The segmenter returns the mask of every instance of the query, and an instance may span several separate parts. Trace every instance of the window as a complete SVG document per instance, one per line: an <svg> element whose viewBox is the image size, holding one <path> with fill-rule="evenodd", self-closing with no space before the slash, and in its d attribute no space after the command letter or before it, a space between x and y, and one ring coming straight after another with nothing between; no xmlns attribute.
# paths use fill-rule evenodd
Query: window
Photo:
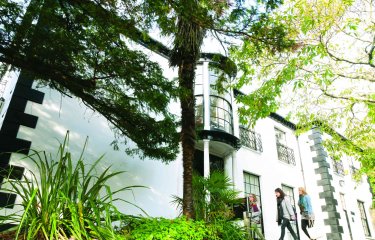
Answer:
<svg viewBox="0 0 375 240"><path fill-rule="evenodd" d="M286 133L277 128L275 128L275 134L277 143L284 144L282 145L286 145Z"/></svg>
<svg viewBox="0 0 375 240"><path fill-rule="evenodd" d="M203 129L204 123L204 109L203 96L201 95L197 96L195 96L196 105L195 110L196 128L199 129Z"/></svg>
<svg viewBox="0 0 375 240"><path fill-rule="evenodd" d="M248 173L244 173L244 177L245 195L247 195L251 193L256 195L258 200L258 204L262 203L261 202L260 184L259 180L259 176Z"/></svg>
<svg viewBox="0 0 375 240"><path fill-rule="evenodd" d="M203 66L202 64L198 64L197 66L195 79L194 92L195 95L202 95L203 93L203 73L202 75L203 70Z"/></svg>
<svg viewBox="0 0 375 240"><path fill-rule="evenodd" d="M293 188L286 185L282 185L282 189L285 194L285 198L287 198L290 202L293 207L296 208L296 207ZM297 221L291 221L291 224L294 231L298 236L299 234L299 233L297 229L296 222ZM293 238L289 231L286 231L288 239L291 240L293 240Z"/></svg>
<svg viewBox="0 0 375 240"><path fill-rule="evenodd" d="M341 193L340 194L340 199L342 206L343 210L346 211L347 210L346 207L345 195Z"/></svg>
<svg viewBox="0 0 375 240"><path fill-rule="evenodd" d="M367 217L365 210L364 203L360 201L356 201L358 202L358 206L361 220L365 236L368 237L370 237L371 236L369 227Z"/></svg>
<svg viewBox="0 0 375 240"><path fill-rule="evenodd" d="M240 134L241 144L254 150L261 152L263 151L262 147L262 143L260 134L241 126L240 129Z"/></svg>
<svg viewBox="0 0 375 240"><path fill-rule="evenodd" d="M196 149L194 155L193 166L193 170L197 172L201 176L205 175L204 174L204 152L200 150ZM224 159L220 157L210 154L209 157L210 168L210 172L217 171L224 172Z"/></svg>
<svg viewBox="0 0 375 240"><path fill-rule="evenodd" d="M344 171L343 163L341 159L339 160L334 160L333 158L332 162L333 166L333 170L334 172L335 173L341 176L344 176L345 172Z"/></svg>
<svg viewBox="0 0 375 240"><path fill-rule="evenodd" d="M232 114L232 109L230 103L224 99L220 97L214 96L210 96L210 112L211 124L211 128L218 130L222 130L231 134L233 133Z"/></svg>
<svg viewBox="0 0 375 240"><path fill-rule="evenodd" d="M220 96L224 98L229 101L230 101L231 98L229 88L227 83L228 81L227 76L220 70L215 66L210 65L212 66L209 66L209 76L210 90L210 94ZM221 84L223 89L218 89L218 83L220 86Z"/></svg>
<svg viewBox="0 0 375 240"><path fill-rule="evenodd" d="M244 172L244 190L245 196L247 196L251 193L255 195L256 195L258 201L258 206L261 207L261 198L260 185L259 176L252 174ZM261 214L261 223L259 227L259 230L263 233L264 233L263 224L263 218Z"/></svg>
<svg viewBox="0 0 375 240"><path fill-rule="evenodd" d="M286 133L282 131L277 128L275 128L276 145L277 149L278 157L279 160L288 164L295 165L296 165L295 161L294 150L286 146Z"/></svg>
<svg viewBox="0 0 375 240"><path fill-rule="evenodd" d="M343 193L340 193L340 199L343 211L344 211L345 215L346 223L349 231L350 237L350 239L353 239L352 234L352 232L349 218L347 209L346 205L345 196Z"/></svg>

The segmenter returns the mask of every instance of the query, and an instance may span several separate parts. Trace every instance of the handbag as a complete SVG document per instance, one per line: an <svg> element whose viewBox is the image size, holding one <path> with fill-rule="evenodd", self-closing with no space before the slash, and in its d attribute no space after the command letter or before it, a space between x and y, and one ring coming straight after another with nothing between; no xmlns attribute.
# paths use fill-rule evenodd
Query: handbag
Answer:
<svg viewBox="0 0 375 240"><path fill-rule="evenodd" d="M306 211L302 213L304 214L303 215L306 220L307 218L308 224L308 228L310 228L314 227L315 218L314 214L308 214L308 212Z"/></svg>
<svg viewBox="0 0 375 240"><path fill-rule="evenodd" d="M315 220L313 219L308 219L308 228L310 228L314 227L314 224Z"/></svg>

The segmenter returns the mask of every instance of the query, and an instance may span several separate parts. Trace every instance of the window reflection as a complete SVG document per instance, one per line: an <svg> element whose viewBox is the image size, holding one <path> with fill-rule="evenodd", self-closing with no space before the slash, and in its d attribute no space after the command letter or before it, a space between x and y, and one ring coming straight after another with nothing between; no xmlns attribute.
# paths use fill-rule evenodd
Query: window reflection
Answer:
<svg viewBox="0 0 375 240"><path fill-rule="evenodd" d="M224 87L224 92L220 92L216 89L217 87L216 85L219 77L221 73L220 72L219 70L214 68L210 68L209 71L209 76L210 90L210 94L212 95L216 95L221 96L225 99L229 101L230 101L230 92L228 89L230 88L227 88L226 83L223 83Z"/></svg>
<svg viewBox="0 0 375 240"><path fill-rule="evenodd" d="M223 84L224 89L219 93L216 88L217 82L222 73L222 71L212 66L209 66L208 73L208 79L204 79L203 72L203 65L197 65L196 70L195 85L194 90L196 102L195 106L196 106L195 112L196 126L197 129L203 129L204 125L204 120L210 120L210 129L224 131L228 133L233 134L233 130L231 100L231 96L229 88L225 82ZM209 99L204 99L203 92L203 82L208 80L210 86L209 95ZM210 119L204 119L204 100L209 101Z"/></svg>
<svg viewBox="0 0 375 240"><path fill-rule="evenodd" d="M203 95L200 95L195 97L196 105L195 111L196 127L198 129L203 129L204 121L204 112L203 99Z"/></svg>
<svg viewBox="0 0 375 240"><path fill-rule="evenodd" d="M229 102L222 98L217 96L211 96L210 99L210 121L211 127L212 129L221 130L232 134L233 132L232 117L232 111L231 106Z"/></svg>
<svg viewBox="0 0 375 240"><path fill-rule="evenodd" d="M197 65L195 79L195 84L194 93L195 95L199 95L203 94L203 73L202 75L203 70L203 66L201 65Z"/></svg>

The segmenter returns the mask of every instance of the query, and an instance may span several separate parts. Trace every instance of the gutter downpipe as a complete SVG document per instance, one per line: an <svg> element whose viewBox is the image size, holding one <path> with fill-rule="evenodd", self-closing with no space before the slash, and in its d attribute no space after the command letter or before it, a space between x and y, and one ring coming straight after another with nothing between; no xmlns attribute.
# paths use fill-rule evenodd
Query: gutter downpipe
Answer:
<svg viewBox="0 0 375 240"><path fill-rule="evenodd" d="M300 147L299 138L300 137L296 136L298 150L298 154L300 162L301 169L303 181L303 185L306 190L306 186L305 175L304 170L302 162L301 151Z"/></svg>

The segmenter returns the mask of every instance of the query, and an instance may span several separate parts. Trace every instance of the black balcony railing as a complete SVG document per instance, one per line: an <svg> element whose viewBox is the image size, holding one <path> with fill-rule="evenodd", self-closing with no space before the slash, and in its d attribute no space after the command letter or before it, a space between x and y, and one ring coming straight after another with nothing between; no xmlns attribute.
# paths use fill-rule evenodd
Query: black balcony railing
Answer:
<svg viewBox="0 0 375 240"><path fill-rule="evenodd" d="M288 147L281 144L282 143L277 143L277 148L278 158L279 160L292 165L296 165L295 161L294 150Z"/></svg>
<svg viewBox="0 0 375 240"><path fill-rule="evenodd" d="M341 176L344 176L345 174L344 168L342 160L332 160L333 164L333 171L337 174Z"/></svg>
<svg viewBox="0 0 375 240"><path fill-rule="evenodd" d="M247 129L243 127L240 127L240 136L241 144L254 150L261 152L263 151L261 138L260 134L257 133L251 130Z"/></svg>

